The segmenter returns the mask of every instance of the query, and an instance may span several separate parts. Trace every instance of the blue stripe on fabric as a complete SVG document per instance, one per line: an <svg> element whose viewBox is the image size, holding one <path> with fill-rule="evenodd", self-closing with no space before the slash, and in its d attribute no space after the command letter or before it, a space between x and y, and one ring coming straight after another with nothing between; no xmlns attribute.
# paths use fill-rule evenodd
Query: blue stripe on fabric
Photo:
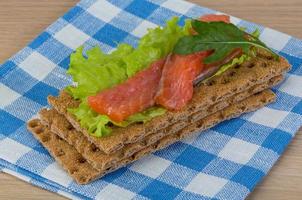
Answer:
<svg viewBox="0 0 302 200"><path fill-rule="evenodd" d="M107 24L99 30L93 37L99 41L109 45L113 47L116 47L118 43L125 39L128 34L128 33L117 28L109 24Z"/></svg>
<svg viewBox="0 0 302 200"><path fill-rule="evenodd" d="M33 49L37 49L42 44L50 38L51 38L51 35L49 33L45 32L42 33L28 45L29 47Z"/></svg>
<svg viewBox="0 0 302 200"><path fill-rule="evenodd" d="M62 18L69 22L71 22L79 16L81 16L83 12L85 12L85 10L84 10L80 7L78 6L76 6L71 9L64 15L63 16Z"/></svg>
<svg viewBox="0 0 302 200"><path fill-rule="evenodd" d="M132 1L118 0L108 0L109 2L117 7L122 8L120 9L125 9L128 5L132 3Z"/></svg>
<svg viewBox="0 0 302 200"><path fill-rule="evenodd" d="M165 183L161 181L155 180L148 185L140 192L138 193L151 199L163 200L172 199L174 199L181 191L181 190Z"/></svg>
<svg viewBox="0 0 302 200"><path fill-rule="evenodd" d="M293 107L292 111L298 114L302 113L302 100L300 100L300 102L296 104L294 108Z"/></svg>
<svg viewBox="0 0 302 200"><path fill-rule="evenodd" d="M239 129L246 123L246 120L240 119L230 119L232 120L225 121L219 124L211 129L217 132L225 134L230 136L234 136Z"/></svg>
<svg viewBox="0 0 302 200"><path fill-rule="evenodd" d="M200 171L207 165L215 158L215 155L211 154L207 152L191 146L188 146L174 161L174 162L192 169L198 171Z"/></svg>
<svg viewBox="0 0 302 200"><path fill-rule="evenodd" d="M14 132L24 124L24 121L21 120L9 113L4 110L0 109L0 134L7 136L13 133Z"/></svg>
<svg viewBox="0 0 302 200"><path fill-rule="evenodd" d="M46 84L42 82L40 82L38 83L28 91L24 94L24 96L44 106L45 106L49 103L47 103L47 98L49 95L56 96L58 95L59 91L59 90Z"/></svg>
<svg viewBox="0 0 302 200"><path fill-rule="evenodd" d="M240 184L246 187L251 191L255 186L263 177L265 175L264 172L263 172L252 167L247 166L243 166L231 179L231 180Z"/></svg>
<svg viewBox="0 0 302 200"><path fill-rule="evenodd" d="M12 61L9 60L7 61L1 65L0 66L0 80L8 73L16 68L18 66Z"/></svg>
<svg viewBox="0 0 302 200"><path fill-rule="evenodd" d="M127 170L127 169L128 168L125 167L121 168L109 174L104 176L102 179L103 181L112 182L116 179L124 174Z"/></svg>
<svg viewBox="0 0 302 200"><path fill-rule="evenodd" d="M125 10L126 11L133 14L133 15L138 16L144 19L146 18L158 8L159 6L150 2L143 0L133 0L133 2L126 7Z"/></svg>
<svg viewBox="0 0 302 200"><path fill-rule="evenodd" d="M286 132L283 131L278 129L274 129L266 139L263 143L262 146L266 148L271 149L279 154L281 154L284 150L287 145L288 145L292 138L292 136Z"/></svg>

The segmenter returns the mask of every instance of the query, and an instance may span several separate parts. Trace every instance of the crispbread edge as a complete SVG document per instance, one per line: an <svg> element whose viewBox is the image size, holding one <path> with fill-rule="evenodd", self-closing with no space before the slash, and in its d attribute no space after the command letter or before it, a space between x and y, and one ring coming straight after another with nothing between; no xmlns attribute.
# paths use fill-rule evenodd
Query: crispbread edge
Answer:
<svg viewBox="0 0 302 200"><path fill-rule="evenodd" d="M275 100L275 94L269 90L265 90L238 103L205 118L183 129L177 135L170 135L160 140L154 144L136 153L130 157L122 160L116 165L103 171L98 171L95 169L88 163L82 157L76 150L76 149L56 135L52 133L36 119L28 122L28 128L34 135L48 150L53 156L74 179L80 184L85 184L112 171L117 169L146 155L163 148L183 138L205 129L211 127L220 122L238 116L243 113L255 110ZM74 163L77 159L78 164ZM79 167L81 168L74 168Z"/></svg>
<svg viewBox="0 0 302 200"><path fill-rule="evenodd" d="M267 89L279 83L283 80L283 76L282 75L274 77L265 83L253 86L250 90L239 93L229 98L224 101L211 106L207 110L195 113L193 116L187 116L187 120L182 120L181 123L177 122L171 126L160 130L147 136L142 140L138 142L125 145L123 148L111 154L106 154L99 149L92 143L90 143L84 135L73 128L71 124L67 121L63 115L61 115L56 111L52 109L51 110L43 109L40 112L40 117L43 124L49 126L51 131L59 136L65 140L71 145L75 147L78 152L82 154L93 167L99 170L103 170L114 165L120 160L130 156L144 148L154 143L159 140L165 136L175 133L189 124L199 120L224 108L228 106L244 99L251 95L252 95L265 89Z"/></svg>

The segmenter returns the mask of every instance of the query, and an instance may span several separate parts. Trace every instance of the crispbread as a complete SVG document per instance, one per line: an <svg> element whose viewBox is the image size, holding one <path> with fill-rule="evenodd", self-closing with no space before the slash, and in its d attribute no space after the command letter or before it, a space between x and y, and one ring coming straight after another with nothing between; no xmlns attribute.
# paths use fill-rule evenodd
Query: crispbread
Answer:
<svg viewBox="0 0 302 200"><path fill-rule="evenodd" d="M41 124L39 119L36 119L29 121L27 127L32 132L36 139L40 141L43 145L63 168L67 171L70 176L79 183L83 184L87 183L92 180L99 175L99 171L93 168L74 148L58 136L50 132L50 130L45 126Z"/></svg>
<svg viewBox="0 0 302 200"><path fill-rule="evenodd" d="M71 145L75 147L78 152L82 154L93 167L99 170L103 170L110 167L116 163L120 160L125 158L131 156L138 151L154 143L159 140L165 136L175 133L189 124L196 121L201 119L206 116L218 111L228 106L244 99L251 95L264 90L273 86L279 83L283 79L282 75L271 78L269 81L262 84L254 85L251 89L237 94L230 97L224 101L218 103L208 107L209 109L195 113L191 116L187 116L187 120L183 120L167 127L158 131L147 136L142 140L138 142L125 145L122 149L115 152L111 154L106 154L103 152L93 144L89 142L85 136L80 132L74 129L72 125L67 121L65 117L53 109L49 110L43 108L40 112L40 117L43 124L49 126L51 131L58 135L65 140Z"/></svg>
<svg viewBox="0 0 302 200"><path fill-rule="evenodd" d="M183 138L205 129L211 127L220 122L237 116L243 113L255 110L275 100L275 95L270 90L266 90L257 94L253 95L242 101L230 106L223 110L217 112L183 129L176 134L167 136L153 144L127 158L123 159L114 166L103 171L99 171L93 168L76 150L76 149L63 140L58 136L50 131L47 127L41 124L39 120L35 119L28 122L28 128L34 135L48 150L53 156L74 179L80 184L85 184L112 171L117 169L146 155L163 148Z"/></svg>
<svg viewBox="0 0 302 200"><path fill-rule="evenodd" d="M241 65L239 65L218 76L211 79L207 82L200 85L194 89L194 95L192 100L181 112L168 112L164 115L155 118L143 125L141 124L136 124L123 128L114 128L111 135L107 137L103 137L99 138L91 136L85 128L81 127L75 116L67 112L67 108L73 108L78 106L79 102L74 100L70 95L63 91L61 93L59 97L49 97L48 100L51 105L59 112L64 115L77 130L83 132L86 137L105 153L110 154L122 148L125 144L138 142L147 135L157 131L160 128L166 127L173 123L182 119L189 115L217 102L222 101L235 94L241 92L250 88L254 85L262 83L273 77L281 74L289 70L290 66L286 60L282 58L278 61L274 60L269 53L260 50L257 57L245 62Z"/></svg>

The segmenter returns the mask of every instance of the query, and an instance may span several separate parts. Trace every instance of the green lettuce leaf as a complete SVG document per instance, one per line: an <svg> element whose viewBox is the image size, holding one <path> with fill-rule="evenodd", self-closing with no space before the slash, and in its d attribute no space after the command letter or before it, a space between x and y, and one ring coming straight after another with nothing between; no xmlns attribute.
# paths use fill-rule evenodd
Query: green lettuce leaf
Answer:
<svg viewBox="0 0 302 200"><path fill-rule="evenodd" d="M205 82L210 79L214 77L215 76L217 76L223 74L224 72L237 65L239 65L250 59L250 56L246 55L248 54L244 54L237 58L234 58L233 60L226 64L221 66L217 72L215 74L208 78L202 81Z"/></svg>
<svg viewBox="0 0 302 200"><path fill-rule="evenodd" d="M158 27L154 29L149 29L147 34L141 38L136 49L127 44L120 44L114 51L109 54L102 52L98 46L86 51L87 57L83 56L83 47L78 48L70 57L70 66L67 72L72 78L76 85L67 87L66 90L76 99L80 99L82 102L78 108L73 109L69 109L69 112L75 115L80 122L82 127L86 127L92 135L99 137L108 135L111 132L109 124L125 127L132 123L139 122L144 122L148 121L154 117L164 114L165 109L157 107L153 107L148 109L143 112L137 113L131 116L126 120L120 123L113 122L108 116L98 114L90 109L86 100L88 96L94 95L103 90L114 86L123 82L133 75L149 66L150 63L166 56L172 51L179 38L189 34L191 26L190 20L186 21L185 26L182 27L178 25L179 19L175 17L166 22L166 27Z"/></svg>
<svg viewBox="0 0 302 200"><path fill-rule="evenodd" d="M139 122L143 122L144 123L151 120L153 118L162 115L166 112L166 109L165 109L161 107L156 107L156 106L149 108L142 112L129 116L125 121L117 123L112 120L107 116L105 115L101 115L91 110L86 101L82 101L78 108L76 108L68 109L69 112L76 116L76 117L80 122L81 126L87 129L91 135L98 137L106 136L110 134L111 132L111 128L107 125L110 123L120 127L125 127L131 124Z"/></svg>
<svg viewBox="0 0 302 200"><path fill-rule="evenodd" d="M144 123L150 121L152 118L165 114L166 111L167 110L161 107L154 106L152 107L151 107L142 112L137 113L130 116L125 120L125 124L120 124L122 125L115 124L118 126L128 126L130 124L137 122L142 122Z"/></svg>
<svg viewBox="0 0 302 200"><path fill-rule="evenodd" d="M99 91L113 86L127 80L126 69L125 63L123 62L123 58L133 52L133 48L128 45L124 44L119 46L113 53L109 54L105 54L97 47L92 48L86 52L88 57L87 60L83 55L83 47L78 48L75 53L72 54L70 58L70 65L67 74L72 75L73 81L77 84L76 87L70 86L68 90L72 96L76 99L82 99L95 94Z"/></svg>
<svg viewBox="0 0 302 200"><path fill-rule="evenodd" d="M86 128L90 134L97 137L109 135L111 131L110 127L105 126L111 121L109 117L105 115L100 115L95 112L92 110L90 108L86 101L82 101L78 108L72 108L68 109L68 112L72 113L80 122L81 127Z"/></svg>
<svg viewBox="0 0 302 200"><path fill-rule="evenodd" d="M166 56L171 53L175 45L180 38L184 36L189 34L191 24L189 20L187 20L184 27L179 26L178 23L179 19L177 17L173 17L171 20L167 21L165 28L159 27L153 29L149 29L147 34L140 39L138 46L130 55L126 56L124 60L127 66L127 76L130 77L139 71L147 67L150 63Z"/></svg>

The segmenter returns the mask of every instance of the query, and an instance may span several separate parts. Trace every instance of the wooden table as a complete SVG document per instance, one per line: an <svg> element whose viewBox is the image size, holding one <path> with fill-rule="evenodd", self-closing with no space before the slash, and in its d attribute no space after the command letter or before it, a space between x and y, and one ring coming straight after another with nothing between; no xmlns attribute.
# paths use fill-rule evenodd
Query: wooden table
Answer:
<svg viewBox="0 0 302 200"><path fill-rule="evenodd" d="M8 1L0 0L0 44L1 48L0 55L0 63L22 48L47 26L64 13L78 1L74 0L12 0ZM227 13L251 21L265 25L298 37L302 39L302 0L296 0L217 0L213 1L207 0L192 0L192 2ZM302 199L302 193L301 187L302 183L302 136L300 132L289 146L285 153L261 184L257 186L254 192L250 195L248 199ZM65 199L57 195L33 186L7 174L0 173L0 199Z"/></svg>

